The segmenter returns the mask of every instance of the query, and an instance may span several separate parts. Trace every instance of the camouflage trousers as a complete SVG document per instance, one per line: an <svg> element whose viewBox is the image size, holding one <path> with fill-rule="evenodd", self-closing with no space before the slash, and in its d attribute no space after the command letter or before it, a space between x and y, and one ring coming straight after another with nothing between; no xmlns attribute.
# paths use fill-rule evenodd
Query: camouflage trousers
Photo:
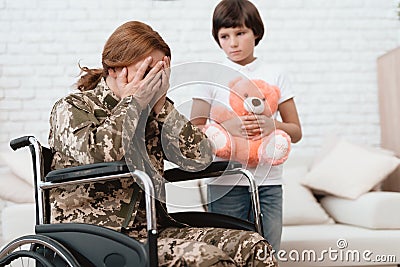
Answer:
<svg viewBox="0 0 400 267"><path fill-rule="evenodd" d="M164 230L159 234L158 243L159 266L197 266L201 267L216 266L278 266L276 259L272 254L272 248L270 244L258 234L254 232L238 230L217 228L198 228L189 227L185 228L168 228Z"/></svg>

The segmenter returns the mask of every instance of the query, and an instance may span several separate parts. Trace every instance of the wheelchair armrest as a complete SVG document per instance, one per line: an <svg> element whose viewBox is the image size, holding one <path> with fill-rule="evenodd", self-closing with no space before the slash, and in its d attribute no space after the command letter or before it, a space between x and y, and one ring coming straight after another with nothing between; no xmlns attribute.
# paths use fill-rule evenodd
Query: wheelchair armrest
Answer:
<svg viewBox="0 0 400 267"><path fill-rule="evenodd" d="M227 161L220 161L216 162L212 162L206 169L196 172L185 171L179 168L175 168L171 169L165 171L164 176L165 179L170 182L174 182L191 180L205 178L210 177L214 177L222 175L226 171L235 170L233 169L241 168L242 164L237 162Z"/></svg>
<svg viewBox="0 0 400 267"><path fill-rule="evenodd" d="M49 172L45 178L47 182L53 182L53 183L77 180L87 178L127 173L130 171L125 161L121 160L122 161L106 162L96 163L60 169ZM231 170L242 167L242 164L235 162L222 161L218 162L214 162L205 169L198 172L191 172L176 168L165 171L164 177L170 182L174 182L198 179L202 178L219 176L225 172Z"/></svg>
<svg viewBox="0 0 400 267"><path fill-rule="evenodd" d="M124 160L120 160L122 161L106 162L96 163L61 169L56 170L49 172L45 178L46 181L55 183L59 182L63 182L95 177L129 173L129 169Z"/></svg>

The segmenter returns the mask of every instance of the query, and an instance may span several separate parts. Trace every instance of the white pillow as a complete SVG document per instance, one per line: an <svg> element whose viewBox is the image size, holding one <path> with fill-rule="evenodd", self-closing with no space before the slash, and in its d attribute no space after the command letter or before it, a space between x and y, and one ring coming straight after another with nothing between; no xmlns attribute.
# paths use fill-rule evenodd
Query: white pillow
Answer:
<svg viewBox="0 0 400 267"><path fill-rule="evenodd" d="M33 185L33 168L31 154L29 149L22 149L14 151L10 150L0 152L0 161L2 165L6 165L11 171L14 174L25 181L27 183Z"/></svg>
<svg viewBox="0 0 400 267"><path fill-rule="evenodd" d="M332 149L328 152L326 156L315 163L308 174L304 178L301 183L311 189L340 197L351 199L355 199L364 193L370 190L384 179L392 172L396 169L400 162L400 160L389 153L383 152L353 144L343 140L338 140Z"/></svg>
<svg viewBox="0 0 400 267"><path fill-rule="evenodd" d="M333 196L327 196L321 199L321 204L328 213L338 222L374 229L400 229L400 214L398 210L400 206L400 192L369 192L364 194L355 200L344 199Z"/></svg>
<svg viewBox="0 0 400 267"><path fill-rule="evenodd" d="M22 179L21 179L10 171L7 167L0 168L0 197L1 199L17 203L34 203L34 190L33 186L27 183Z"/></svg>
<svg viewBox="0 0 400 267"><path fill-rule="evenodd" d="M307 165L289 167L284 166L283 178L285 182L283 186L283 225L297 225L320 224L324 224L333 223L333 221L324 210L317 201L310 190L300 184L301 178L305 176L307 172Z"/></svg>
<svg viewBox="0 0 400 267"><path fill-rule="evenodd" d="M343 140L344 139L339 136L335 135L327 135L324 139L323 143L319 151L315 156L311 165L311 168L316 165L325 157L326 157L337 144L339 142ZM378 148L367 146L361 146L368 150L372 152L380 153L385 154L390 156L394 156L396 152L382 148Z"/></svg>

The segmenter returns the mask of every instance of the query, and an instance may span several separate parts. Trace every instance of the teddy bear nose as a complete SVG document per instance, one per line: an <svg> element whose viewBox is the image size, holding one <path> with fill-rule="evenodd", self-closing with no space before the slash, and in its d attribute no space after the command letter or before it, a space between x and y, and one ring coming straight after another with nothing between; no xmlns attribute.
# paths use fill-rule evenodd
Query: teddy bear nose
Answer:
<svg viewBox="0 0 400 267"><path fill-rule="evenodd" d="M244 100L244 107L247 112L257 114L262 114L264 111L265 106L262 100L256 97L249 97Z"/></svg>
<svg viewBox="0 0 400 267"><path fill-rule="evenodd" d="M261 100L257 98L253 98L255 99L252 99L252 105L256 107L257 106L261 105Z"/></svg>

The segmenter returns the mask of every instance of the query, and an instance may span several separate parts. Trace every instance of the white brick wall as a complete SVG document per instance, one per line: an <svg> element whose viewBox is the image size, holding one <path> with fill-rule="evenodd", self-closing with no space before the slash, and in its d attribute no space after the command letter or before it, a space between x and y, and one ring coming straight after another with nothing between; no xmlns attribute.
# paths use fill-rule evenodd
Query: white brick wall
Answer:
<svg viewBox="0 0 400 267"><path fill-rule="evenodd" d="M49 112L56 99L69 92L79 73L77 63L91 67L100 67L100 56L105 40L116 27L127 20L141 20L153 26L171 46L173 54L173 64L195 60L212 60L221 54L210 33L211 13L218 0L178 0L174 1L126 0L67 0L61 1L39 0L0 0L0 148L6 147L11 138L26 134L35 134L43 144L47 144L48 120ZM304 139L296 146L302 149L314 149L318 147L326 134L337 133L355 141L379 146L380 139L379 118L377 102L376 57L400 45L399 21L397 17L397 0L339 0L333 1L311 0L254 0L260 11L267 29L266 36L257 48L257 55L261 55L272 63L283 64L291 75L296 95L296 101L303 127ZM182 99L189 96L181 95Z"/></svg>

